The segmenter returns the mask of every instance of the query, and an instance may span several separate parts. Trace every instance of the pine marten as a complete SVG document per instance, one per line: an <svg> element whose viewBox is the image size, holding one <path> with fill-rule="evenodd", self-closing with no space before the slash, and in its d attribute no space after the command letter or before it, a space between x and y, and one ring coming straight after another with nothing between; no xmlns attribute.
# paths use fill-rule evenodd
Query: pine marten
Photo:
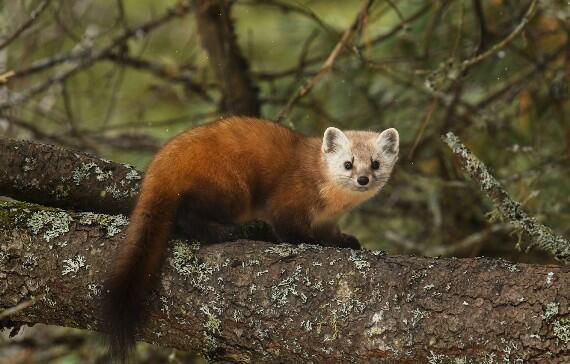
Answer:
<svg viewBox="0 0 570 364"><path fill-rule="evenodd" d="M292 243L304 242L358 248L358 243L340 232L336 222L341 215L375 195L386 183L398 158L399 134L393 127L380 133L369 131L344 131L331 127L327 128L322 139L306 136L270 121L245 117L231 117L190 129L173 138L157 153L147 169L136 206L132 213L125 240L118 247L117 255L105 284L104 318L107 326L111 354L123 361L133 344L136 330L145 316L144 301L156 283L173 224L182 209L188 226L199 228L207 221L223 223L239 223L258 218L269 223L280 241Z"/></svg>

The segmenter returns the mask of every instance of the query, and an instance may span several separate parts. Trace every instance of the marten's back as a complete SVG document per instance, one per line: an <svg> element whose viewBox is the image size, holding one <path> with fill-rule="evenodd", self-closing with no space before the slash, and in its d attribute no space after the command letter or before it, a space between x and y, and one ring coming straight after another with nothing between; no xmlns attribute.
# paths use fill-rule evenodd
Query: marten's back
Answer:
<svg viewBox="0 0 570 364"><path fill-rule="evenodd" d="M163 147L148 167L143 185L143 194L147 189L166 195L174 193L187 193L189 183L209 191L216 191L220 194L238 200L249 207L240 220L251 218L251 211L273 194L274 189L281 185L285 176L292 179L296 175L303 175L308 181L320 173L318 160L319 140L308 137L272 122L254 118L240 117L232 117L190 129L175 137Z"/></svg>

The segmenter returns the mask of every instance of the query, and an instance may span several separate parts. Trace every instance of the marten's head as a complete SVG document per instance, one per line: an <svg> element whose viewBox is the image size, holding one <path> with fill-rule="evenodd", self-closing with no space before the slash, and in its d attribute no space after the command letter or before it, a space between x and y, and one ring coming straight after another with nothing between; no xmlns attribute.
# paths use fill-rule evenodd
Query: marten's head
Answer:
<svg viewBox="0 0 570 364"><path fill-rule="evenodd" d="M322 145L322 154L328 176L339 185L350 190L364 192L379 189L385 185L398 158L399 146L399 134L395 128L387 129L380 133L365 131L349 131L343 132L335 127L330 127L325 130Z"/></svg>

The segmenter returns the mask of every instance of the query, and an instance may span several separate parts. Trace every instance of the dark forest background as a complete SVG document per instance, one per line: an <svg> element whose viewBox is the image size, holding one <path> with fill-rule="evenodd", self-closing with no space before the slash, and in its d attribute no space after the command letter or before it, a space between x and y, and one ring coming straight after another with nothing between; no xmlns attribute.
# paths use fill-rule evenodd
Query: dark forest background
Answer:
<svg viewBox="0 0 570 364"><path fill-rule="evenodd" d="M5 138L31 139L81 150L143 169L164 141L187 128L230 114L255 115L276 121L307 134L320 135L326 127L381 130L395 126L401 134L401 158L388 185L378 196L342 220L343 230L358 237L368 249L381 249L391 254L468 257L479 256L501 257L518 262L550 263L552 258L534 251L525 252L525 244L476 185L465 178L440 135L454 131L490 169L527 212L562 235L570 236L570 8L567 1L459 0L440 1L222 0L179 1L155 0L0 0L0 135ZM61 363L98 362L103 352L95 336L81 331L37 325L12 340L0 336L0 362L8 356L12 363L45 362ZM191 362L191 355L141 344L138 362Z"/></svg>

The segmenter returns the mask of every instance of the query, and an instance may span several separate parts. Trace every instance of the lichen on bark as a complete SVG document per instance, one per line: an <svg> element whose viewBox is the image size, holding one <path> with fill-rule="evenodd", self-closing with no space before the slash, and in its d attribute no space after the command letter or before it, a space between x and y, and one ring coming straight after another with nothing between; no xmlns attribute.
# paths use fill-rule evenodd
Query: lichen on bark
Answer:
<svg viewBox="0 0 570 364"><path fill-rule="evenodd" d="M472 180L478 184L483 192L491 199L496 207L507 220L514 225L514 227L530 238L530 246L534 246L550 254L559 260L567 264L570 264L570 242L559 234L555 234L549 227L539 223L535 218L527 214L522 208L521 204L511 198L500 182L490 173L485 165L461 142L457 136L450 132L441 138L457 157L462 167Z"/></svg>
<svg viewBox="0 0 570 364"><path fill-rule="evenodd" d="M435 360L477 362L491 358L495 361L561 360L570 358L568 335L570 270L566 267L545 267L487 259L442 259L411 257L391 257L371 252L306 245L278 245L249 240L213 245L197 244L180 239L171 242L158 289L150 296L151 316L139 339L188 351L201 350L215 360L250 362L335 361L413 362ZM98 307L102 292L102 281L116 246L124 236L124 225L115 225L121 232L109 235L105 223L110 217L73 213L29 204L0 203L0 217L17 220L0 228L0 308L10 307L33 298L36 303L10 318L22 322L39 322L91 329L99 326ZM45 241L44 233L54 218L68 212L70 218L67 229ZM27 222L38 211L47 216L46 225L38 231Z"/></svg>

